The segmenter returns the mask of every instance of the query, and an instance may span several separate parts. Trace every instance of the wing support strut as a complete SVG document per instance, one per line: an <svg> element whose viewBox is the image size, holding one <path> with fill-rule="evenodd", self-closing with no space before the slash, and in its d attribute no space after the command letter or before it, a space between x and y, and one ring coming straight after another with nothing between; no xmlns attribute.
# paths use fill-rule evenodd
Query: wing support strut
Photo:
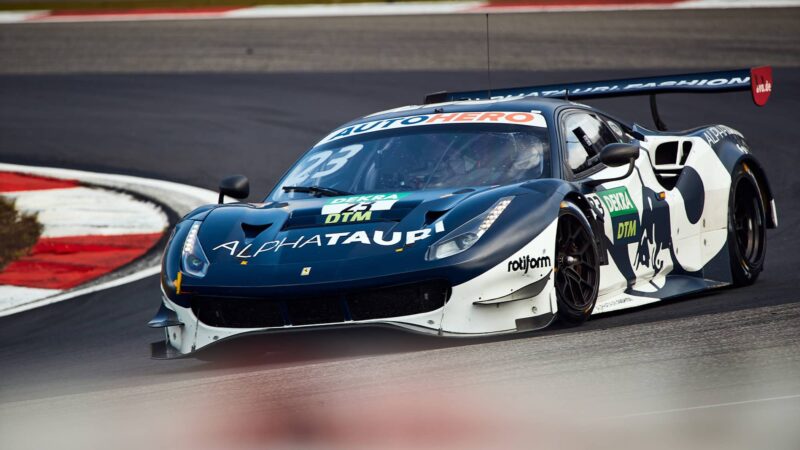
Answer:
<svg viewBox="0 0 800 450"><path fill-rule="evenodd" d="M649 96L650 108L651 112L654 123L658 131L667 131L668 129L666 125L660 117L657 105L656 96L654 93Z"/></svg>

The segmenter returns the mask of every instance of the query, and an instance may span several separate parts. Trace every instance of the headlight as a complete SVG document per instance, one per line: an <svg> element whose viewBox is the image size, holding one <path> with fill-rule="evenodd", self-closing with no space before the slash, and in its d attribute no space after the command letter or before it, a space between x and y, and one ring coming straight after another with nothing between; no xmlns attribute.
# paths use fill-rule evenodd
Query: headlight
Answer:
<svg viewBox="0 0 800 450"><path fill-rule="evenodd" d="M190 229L183 246L181 262L183 270L186 274L197 277L204 277L210 264L197 237L201 222L195 222Z"/></svg>
<svg viewBox="0 0 800 450"><path fill-rule="evenodd" d="M461 226L429 247L426 257L427 260L436 260L448 257L463 252L475 244L481 237L494 223L511 202L514 197L504 197L499 200L490 208L485 212Z"/></svg>

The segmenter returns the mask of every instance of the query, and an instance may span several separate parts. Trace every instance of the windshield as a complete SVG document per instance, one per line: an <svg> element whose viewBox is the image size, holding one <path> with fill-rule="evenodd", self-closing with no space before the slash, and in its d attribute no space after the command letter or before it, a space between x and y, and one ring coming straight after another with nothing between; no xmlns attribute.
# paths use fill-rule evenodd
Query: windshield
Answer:
<svg viewBox="0 0 800 450"><path fill-rule="evenodd" d="M294 166L272 194L272 200L279 201L319 195L318 191L300 189L296 187L320 187L340 193L359 194L434 189L502 185L543 177L548 173L549 147L546 128L520 125L494 124L452 124L373 132L325 143L312 149Z"/></svg>

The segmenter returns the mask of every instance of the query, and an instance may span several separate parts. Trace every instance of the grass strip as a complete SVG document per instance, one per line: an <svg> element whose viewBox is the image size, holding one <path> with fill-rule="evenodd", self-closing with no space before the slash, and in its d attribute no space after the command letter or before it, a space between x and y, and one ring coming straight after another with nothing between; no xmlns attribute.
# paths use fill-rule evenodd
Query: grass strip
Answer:
<svg viewBox="0 0 800 450"><path fill-rule="evenodd" d="M15 201L1 196L0 197L0 272L4 269L7 264L23 256L27 255L30 250L37 242L41 234L43 227L38 221L35 214L26 214L18 212L15 208Z"/></svg>

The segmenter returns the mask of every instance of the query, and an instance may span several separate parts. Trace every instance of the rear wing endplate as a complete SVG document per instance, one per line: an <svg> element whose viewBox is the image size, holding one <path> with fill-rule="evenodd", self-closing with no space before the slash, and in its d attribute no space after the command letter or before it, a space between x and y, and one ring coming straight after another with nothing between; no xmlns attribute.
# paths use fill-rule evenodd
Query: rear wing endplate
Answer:
<svg viewBox="0 0 800 450"><path fill-rule="evenodd" d="M431 104L467 100L509 99L527 97L560 98L572 100L579 100L644 95L651 95L651 110L658 129L665 128L659 118L654 95L666 93L717 93L749 90L756 105L765 106L772 90L772 68L768 66L747 69L649 77L576 83L457 92L441 92L430 94L425 97L425 104Z"/></svg>

